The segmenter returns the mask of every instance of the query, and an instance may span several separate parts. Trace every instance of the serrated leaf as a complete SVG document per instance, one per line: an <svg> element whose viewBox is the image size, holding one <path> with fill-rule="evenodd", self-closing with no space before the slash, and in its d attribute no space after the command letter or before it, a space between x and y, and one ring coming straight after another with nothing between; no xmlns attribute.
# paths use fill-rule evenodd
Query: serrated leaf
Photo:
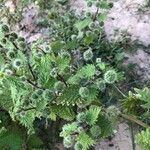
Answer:
<svg viewBox="0 0 150 150"><path fill-rule="evenodd" d="M92 19L91 18L87 18L83 20L76 23L75 26L78 30L81 30L88 26L92 21Z"/></svg>
<svg viewBox="0 0 150 150"><path fill-rule="evenodd" d="M83 150L87 150L92 146L96 143L95 142L89 135L84 132L82 132L78 135L77 140L82 146L83 148Z"/></svg>

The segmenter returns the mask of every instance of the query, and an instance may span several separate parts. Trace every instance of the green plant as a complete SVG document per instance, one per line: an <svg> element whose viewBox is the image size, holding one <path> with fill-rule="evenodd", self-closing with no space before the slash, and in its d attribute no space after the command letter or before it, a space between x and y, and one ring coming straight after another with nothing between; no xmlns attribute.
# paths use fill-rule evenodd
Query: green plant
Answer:
<svg viewBox="0 0 150 150"><path fill-rule="evenodd" d="M140 145L143 150L149 150L150 148L150 141L149 143L150 139L150 128L148 128L144 131L142 131L136 135L136 142Z"/></svg>
<svg viewBox="0 0 150 150"><path fill-rule="evenodd" d="M63 139L63 143L66 148L74 147L75 150L83 149L84 150L90 149L99 139L107 137L112 134L120 112L115 106L111 104L109 100L116 97L112 95L114 90L124 78L122 70L120 67L123 57L122 46L118 43L109 42L104 35L104 22L106 18L106 13L100 13L99 9L108 9L112 7L111 3L104 1L99 2L89 1L87 6L95 5L97 8L97 12L93 14L91 13L79 15L72 11L65 12L61 9L57 9L67 1L57 1L57 3L52 9L47 8L48 4L38 0L38 4L44 9L50 9L47 19L49 23L49 28L50 39L41 39L33 43L27 43L27 41L11 30L7 24L2 23L0 27L0 101L0 105L4 111L8 113L12 124L16 131L19 125L23 128L19 133L21 132L25 135L21 142L18 140L19 145L16 149L21 149L23 144L30 147L26 139L33 135L44 143L37 147L44 148L53 149L56 142L56 132L62 128L60 135ZM42 136L36 136L38 128L37 122L44 125L48 130L51 134L51 139L52 143L46 141L42 139ZM16 144L4 144L8 148L15 149ZM121 58L117 55L121 53Z"/></svg>

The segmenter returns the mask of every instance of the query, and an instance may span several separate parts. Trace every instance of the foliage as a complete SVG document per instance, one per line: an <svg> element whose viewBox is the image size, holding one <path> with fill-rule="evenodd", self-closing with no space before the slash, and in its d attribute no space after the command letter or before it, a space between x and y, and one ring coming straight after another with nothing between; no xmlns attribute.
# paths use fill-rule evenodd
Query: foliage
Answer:
<svg viewBox="0 0 150 150"><path fill-rule="evenodd" d="M150 148L150 141L149 143L150 139L150 128L148 128L144 131L142 131L136 135L136 140L139 145L140 145L143 150L149 150Z"/></svg>
<svg viewBox="0 0 150 150"><path fill-rule="evenodd" d="M0 148L6 147L13 149L21 149L24 145L28 148L44 148L53 149L57 137L52 137L61 127L62 129L60 135L63 139L63 143L66 148L70 148L74 147L75 150L89 150L100 138L105 138L111 135L115 126L117 118L120 112L115 106L110 103L114 90L124 78L120 65L124 57L123 48L119 42L113 43L109 41L105 38L104 27L104 22L106 18L106 14L105 10L109 9L114 5L106 1L88 1L87 4L90 8L94 4L97 9L96 13L85 12L81 15L71 10L64 11L62 5L67 7L67 0L45 1L37 0L35 3L40 6L42 16L47 12L46 22L48 22L49 39L40 39L35 42L29 44L26 39L13 32L7 23L11 24L9 21L1 23L0 28L0 107L7 112L11 122L9 126L13 126L14 131L12 132L8 129L5 133L3 130L4 125L1 126L2 130L0 144ZM144 91L136 90L139 94L133 95L144 103L141 107L145 109L149 102L149 92L146 88ZM47 141L43 138L37 135L37 131L40 125L45 128L53 127L48 131L52 136L51 141ZM133 110L135 106L129 108L127 102L132 102L132 98L123 104L126 109ZM25 0L21 4L20 8L24 8L29 2ZM32 141L38 141L34 146ZM16 137L14 142L9 140ZM36 124L37 120L41 123ZM105 12L101 13L100 9ZM21 130L17 129L21 126ZM31 138L32 140L27 141Z"/></svg>

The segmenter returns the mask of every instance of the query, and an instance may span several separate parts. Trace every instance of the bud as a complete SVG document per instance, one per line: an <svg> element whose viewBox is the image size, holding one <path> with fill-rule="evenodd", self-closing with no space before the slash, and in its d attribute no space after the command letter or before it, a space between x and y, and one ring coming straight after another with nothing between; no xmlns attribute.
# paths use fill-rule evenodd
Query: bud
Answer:
<svg viewBox="0 0 150 150"><path fill-rule="evenodd" d="M101 128L99 126L96 125L92 126L92 128L90 130L91 133L94 138L98 138L100 136L101 132Z"/></svg>
<svg viewBox="0 0 150 150"><path fill-rule="evenodd" d="M87 4L88 7L92 7L92 2L90 1L88 1Z"/></svg>
<svg viewBox="0 0 150 150"><path fill-rule="evenodd" d="M76 142L74 146L74 150L83 150L83 146L78 142Z"/></svg>
<svg viewBox="0 0 150 150"><path fill-rule="evenodd" d="M108 83L112 84L113 83L117 80L117 73L113 70L108 70L104 75L104 80Z"/></svg>
<svg viewBox="0 0 150 150"><path fill-rule="evenodd" d="M93 53L91 49L88 50L83 53L83 57L85 61L91 60L93 57Z"/></svg>
<svg viewBox="0 0 150 150"><path fill-rule="evenodd" d="M4 74L9 76L13 74L13 72L9 69L5 69L4 73L6 73Z"/></svg>
<svg viewBox="0 0 150 150"><path fill-rule="evenodd" d="M83 98L84 98L88 97L89 93L89 89L86 87L81 87L79 90L79 95Z"/></svg>
<svg viewBox="0 0 150 150"><path fill-rule="evenodd" d="M54 85L54 89L57 91L62 91L64 88L64 83L60 81L56 82Z"/></svg>
<svg viewBox="0 0 150 150"><path fill-rule="evenodd" d="M64 147L69 148L73 146L73 142L74 142L73 138L71 136L67 136L66 138L65 136L63 141Z"/></svg>
<svg viewBox="0 0 150 150"><path fill-rule="evenodd" d="M15 52L11 50L9 50L6 54L6 55L8 59L12 59L15 58Z"/></svg>
<svg viewBox="0 0 150 150"><path fill-rule="evenodd" d="M78 114L77 117L77 122L82 123L84 123L86 120L86 114L83 112L82 112Z"/></svg>
<svg viewBox="0 0 150 150"><path fill-rule="evenodd" d="M13 67L17 69L18 69L22 66L22 62L21 59L15 59L13 63Z"/></svg>
<svg viewBox="0 0 150 150"><path fill-rule="evenodd" d="M8 33L9 31L9 27L5 24L3 25L2 25L1 29L3 33Z"/></svg>

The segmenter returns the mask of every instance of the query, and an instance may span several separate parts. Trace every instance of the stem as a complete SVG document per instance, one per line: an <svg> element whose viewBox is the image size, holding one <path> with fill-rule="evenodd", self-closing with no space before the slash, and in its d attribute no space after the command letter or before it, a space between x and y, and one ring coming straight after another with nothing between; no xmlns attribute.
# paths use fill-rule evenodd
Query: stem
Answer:
<svg viewBox="0 0 150 150"><path fill-rule="evenodd" d="M28 67L31 74L34 80L35 82L36 80L36 76L35 76L31 66L28 62Z"/></svg>
<svg viewBox="0 0 150 150"><path fill-rule="evenodd" d="M68 86L65 80L61 75L57 74L60 79L65 85L67 87Z"/></svg>
<svg viewBox="0 0 150 150"><path fill-rule="evenodd" d="M99 13L99 8L97 8L96 12L93 18L93 21L95 21L97 17L98 11Z"/></svg>
<svg viewBox="0 0 150 150"><path fill-rule="evenodd" d="M132 143L132 149L135 150L136 150L135 147L135 141L133 128L133 123L131 122L129 126L130 126L131 139Z"/></svg>
<svg viewBox="0 0 150 150"><path fill-rule="evenodd" d="M130 116L125 114L120 114L121 117L132 122L137 124L145 128L148 128L150 126L148 125L143 122L139 120L134 116Z"/></svg>
<svg viewBox="0 0 150 150"><path fill-rule="evenodd" d="M123 97L127 97L126 96L117 86L113 84L113 85L117 90Z"/></svg>
<svg viewBox="0 0 150 150"><path fill-rule="evenodd" d="M28 83L35 87L36 88L43 89L45 89L36 85L38 84L33 83L31 80L27 79Z"/></svg>

